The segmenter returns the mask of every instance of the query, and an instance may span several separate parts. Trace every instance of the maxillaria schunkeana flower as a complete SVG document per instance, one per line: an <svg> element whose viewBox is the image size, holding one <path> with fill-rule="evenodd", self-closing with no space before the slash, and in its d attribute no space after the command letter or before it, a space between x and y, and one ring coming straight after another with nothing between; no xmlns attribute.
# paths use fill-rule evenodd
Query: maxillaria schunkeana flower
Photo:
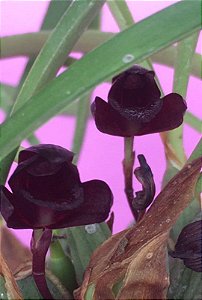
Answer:
<svg viewBox="0 0 202 300"><path fill-rule="evenodd" d="M172 257L182 259L184 263L185 266L197 272L202 272L202 220L200 220L189 224L188 225L184 227L179 236L177 242L175 246L175 250L169 253Z"/></svg>
<svg viewBox="0 0 202 300"><path fill-rule="evenodd" d="M107 218L111 207L113 198L112 193L109 187L104 181L98 180L93 180L81 183L77 167L72 163L73 153L59 146L47 144L30 147L20 152L19 157L19 163L16 169L8 181L10 188L11 186L12 193L5 187L1 185L1 212L9 227L16 229L23 229L30 228L32 229L45 228L55 229L101 222Z"/></svg>
<svg viewBox="0 0 202 300"><path fill-rule="evenodd" d="M101 132L117 136L126 137L137 136L171 130L181 125L183 121L183 116L187 108L186 103L180 95L176 93L171 93L162 98L161 97L160 91L154 79L155 73L136 65L113 78L111 87L108 96L108 103L99 97L96 97L91 107L91 109L97 127Z"/></svg>

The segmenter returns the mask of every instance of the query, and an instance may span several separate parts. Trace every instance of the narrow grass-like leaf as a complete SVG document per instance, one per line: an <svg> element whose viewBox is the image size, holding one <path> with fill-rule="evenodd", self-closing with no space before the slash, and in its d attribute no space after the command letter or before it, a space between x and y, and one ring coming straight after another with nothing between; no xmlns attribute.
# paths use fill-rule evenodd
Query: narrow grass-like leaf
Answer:
<svg viewBox="0 0 202 300"><path fill-rule="evenodd" d="M184 122L186 123L200 133L201 133L202 129L202 127L201 120L192 114L193 113L187 112L184 117Z"/></svg>
<svg viewBox="0 0 202 300"><path fill-rule="evenodd" d="M62 1L52 0L49 5L44 19L41 26L41 30L49 30L54 28L57 24L57 23L62 16L64 12L70 5L72 1L71 0L67 1ZM20 90L28 74L33 64L35 59L34 58L30 58L28 62L24 71L17 89ZM40 143L40 141L33 132L27 139L28 141L31 145L38 144ZM31 41L30 46L33 47L33 43ZM8 113L10 114L11 108ZM14 45L15 49L16 45Z"/></svg>
<svg viewBox="0 0 202 300"><path fill-rule="evenodd" d="M167 299L192 300L197 300L202 298L201 276L201 273L198 273L191 270L187 268L184 268L183 262L179 259L175 259L171 258L171 263L174 268L170 270L172 271L172 275L170 278L170 285L167 296Z"/></svg>
<svg viewBox="0 0 202 300"><path fill-rule="evenodd" d="M1 47L1 58L7 58L15 56L36 56L44 45L51 33L51 31L39 31L41 32L22 34L5 37L0 38ZM102 32L95 30L90 29L85 32L79 39L77 43L73 46L73 51L78 52L88 52L105 42L111 38L116 35L114 33L106 32Z"/></svg>
<svg viewBox="0 0 202 300"><path fill-rule="evenodd" d="M89 111L90 103L90 92L80 99L79 100L78 106L77 109L78 109L77 114L77 118L73 141L72 152L75 153L74 160L72 161L76 164L78 162L79 156L83 142L87 126L87 123L89 115L90 109Z"/></svg>
<svg viewBox="0 0 202 300"><path fill-rule="evenodd" d="M178 54L176 58L176 64L174 82L174 92L181 94L185 99L186 95L189 77L190 69L192 58L196 45L198 38L198 33L195 33L194 35L186 39L179 44ZM173 228L172 227L171 235L176 237L182 229L185 226L199 213L200 209L200 204L198 199L193 199L189 206L183 212L180 216ZM168 141L171 145L179 160L183 161L183 157L185 161L185 155L183 145L183 136L182 132L183 128L183 124L181 126L174 130L167 133L168 135Z"/></svg>
<svg viewBox="0 0 202 300"><path fill-rule="evenodd" d="M190 162L199 157L202 155L202 138L201 138L195 148L192 152L188 160L188 162Z"/></svg>
<svg viewBox="0 0 202 300"><path fill-rule="evenodd" d="M125 0L121 1L107 1L107 3L112 14L120 30L122 31L131 26L135 23L135 22L131 13L129 9ZM146 68L149 69L153 70L153 67L151 62L149 58L147 58L147 59L140 62L141 66Z"/></svg>
<svg viewBox="0 0 202 300"><path fill-rule="evenodd" d="M48 8L41 26L39 34L41 34L41 30L47 31L53 29L57 24L59 20L72 2L72 0L67 1L63 1L52 0L49 4ZM33 56L35 57L30 57L30 58L26 66L20 81L18 88L20 90L32 66L37 55L41 49L43 45L41 45L40 49L36 52L38 53ZM30 49L33 49L38 43L33 41L33 39L31 40L26 42L21 44L22 45L26 45L30 47ZM18 42L17 44L15 40L14 45L11 45L11 48L17 48L18 50ZM2 42L1 47L1 56L4 51L4 46ZM5 39L9 39L9 37L5 37ZM6 48L5 51L7 51Z"/></svg>
<svg viewBox="0 0 202 300"><path fill-rule="evenodd" d="M78 287L76 280L76 276L74 268L72 261L69 256L65 254L59 240L53 240L50 246L50 255L48 259L48 266L50 270L60 281L68 291L72 294L74 289ZM57 231L60 233L59 229Z"/></svg>
<svg viewBox="0 0 202 300"><path fill-rule="evenodd" d="M41 26L41 30L49 30L53 28L57 25L57 23L62 16L63 14L71 4L73 0L64 1L52 0L51 0L47 11L44 19Z"/></svg>
<svg viewBox="0 0 202 300"><path fill-rule="evenodd" d="M23 279L17 281L17 283L22 293L23 297L23 299L29 300L36 299L44 299L39 292L35 284L33 277L30 275ZM72 297L68 291L63 287L57 278L48 272L47 271L47 275L46 279L48 284L49 289L54 297L54 299L63 299L67 300L68 299L72 299Z"/></svg>
<svg viewBox="0 0 202 300"><path fill-rule="evenodd" d="M200 4L197 0L193 2L179 2L159 12L118 34L113 38L85 56L84 58L75 63L65 72L49 84L37 94L31 97L28 102L20 109L7 121L2 126L2 136L0 144L1 148L1 160L10 152L25 138L34 130L54 115L62 111L62 109L101 82L110 77L126 69L135 63L140 61L198 30L200 27Z"/></svg>
<svg viewBox="0 0 202 300"><path fill-rule="evenodd" d="M170 285L168 293L168 299L201 299L202 295L202 290L200 287L201 278L201 274L193 271L185 267L182 261L175 259L170 258L169 264L170 274ZM171 237L175 243L181 231L184 227L190 223L194 222L201 211L200 195L201 191L201 181L202 177L200 174L196 188L195 195L190 203L188 207L186 207L176 222L170 233ZM201 156L202 150L202 139L196 147L188 161L188 163ZM197 186L200 185L198 190ZM173 168L171 165L171 169Z"/></svg>
<svg viewBox="0 0 202 300"><path fill-rule="evenodd" d="M118 1L112 1L108 0L107 3L120 29L121 28L126 28L132 25L134 22L132 15L125 1L126 0Z"/></svg>
<svg viewBox="0 0 202 300"><path fill-rule="evenodd" d="M195 50L196 45L198 38L198 33L196 33L191 36L185 40L181 41L177 47L177 53L175 65L173 92L179 93L182 97L186 99L187 89L190 72L192 61L193 54ZM172 147L179 161L185 164L186 158L183 145L183 125L182 125L174 130L168 132L168 142Z"/></svg>
<svg viewBox="0 0 202 300"><path fill-rule="evenodd" d="M21 107L37 90L42 88L51 78L53 78L60 66L62 66L68 53L69 53L76 42L85 29L91 22L102 6L105 0L98 1L94 0L84 0L82 1L74 1L66 11L44 46L36 60L24 83L13 107L12 112L13 113ZM1 162L0 181L2 184L5 182L9 168L15 156L17 150L14 146L10 155L5 155L5 160ZM38 126L30 131L28 137ZM37 108L41 106L41 102L38 107L34 106ZM4 134L2 130L2 135Z"/></svg>
<svg viewBox="0 0 202 300"><path fill-rule="evenodd" d="M83 277L84 272L89 262L91 256L94 250L106 240L111 234L107 224L103 223L99 224L94 224L95 228L95 232L88 233L85 226L74 227L72 228L67 229L67 236L68 248L70 249L70 253L73 261L76 273L77 279L79 285L82 283Z"/></svg>
<svg viewBox="0 0 202 300"><path fill-rule="evenodd" d="M10 112L11 108L13 105L16 92L16 88L12 86L3 84L0 84L0 108L2 108L5 113L8 114Z"/></svg>
<svg viewBox="0 0 202 300"><path fill-rule="evenodd" d="M43 31L35 33L22 34L0 38L1 48L1 58L4 58L16 56L36 56L39 52L50 34L50 31ZM73 51L78 52L82 52L86 53L92 50L97 47L111 38L116 34L108 32L101 32L97 30L87 30L80 38L76 44L73 48ZM171 46L161 51L157 52L151 56L151 60L156 63L173 67L176 55L176 46ZM194 53L192 62L191 73L193 75L196 77L201 78L201 55L198 53ZM66 64L69 65L69 63Z"/></svg>
<svg viewBox="0 0 202 300"><path fill-rule="evenodd" d="M38 90L44 86L50 79L54 77L59 67L63 65L67 55L72 49L74 45L87 26L91 23L96 14L103 5L104 1L88 0L81 1L74 1L68 8L64 14L48 39L34 63L34 64L26 79L18 96L15 103L14 108L14 112L18 109Z"/></svg>
<svg viewBox="0 0 202 300"><path fill-rule="evenodd" d="M160 65L165 65L171 67L173 67L176 59L177 49L177 47L173 46L171 46L151 56L151 60L155 63L162 64ZM198 53L194 53L193 55L191 69L190 71L191 75L195 76L196 77L201 78L201 64L202 56Z"/></svg>
<svg viewBox="0 0 202 300"><path fill-rule="evenodd" d="M73 143L72 148L72 152L75 153L74 160L73 158L73 163L77 164L81 150L84 140L85 134L86 132L88 119L90 111L90 105L91 93L88 93L79 99L79 101L77 111L76 125L74 133ZM94 29L98 29L100 26L100 13L94 20L94 22L90 24L89 28Z"/></svg>

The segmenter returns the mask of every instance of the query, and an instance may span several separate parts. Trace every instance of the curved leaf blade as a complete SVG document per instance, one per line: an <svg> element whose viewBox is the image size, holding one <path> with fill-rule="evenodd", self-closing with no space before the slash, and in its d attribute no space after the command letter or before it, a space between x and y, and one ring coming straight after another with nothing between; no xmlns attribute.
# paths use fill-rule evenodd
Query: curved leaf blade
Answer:
<svg viewBox="0 0 202 300"><path fill-rule="evenodd" d="M113 38L91 52L87 54L84 58L73 64L67 71L47 85L44 89L29 99L30 100L8 120L3 124L1 129L2 137L0 142L1 152L1 159L13 150L25 138L33 131L50 118L61 111L66 106L101 82L128 68L133 64L146 58L158 51L166 47L198 30L201 26L200 13L200 1L186 2L183 1L171 6L132 26L128 29L118 34Z"/></svg>

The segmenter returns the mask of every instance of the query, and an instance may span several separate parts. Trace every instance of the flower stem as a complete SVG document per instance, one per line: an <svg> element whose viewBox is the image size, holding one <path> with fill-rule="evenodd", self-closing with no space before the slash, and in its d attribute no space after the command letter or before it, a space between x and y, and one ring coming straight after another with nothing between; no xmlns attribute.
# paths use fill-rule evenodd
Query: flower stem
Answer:
<svg viewBox="0 0 202 300"><path fill-rule="evenodd" d="M44 299L54 299L51 294L47 285L47 284L45 276L45 261L46 255L50 245L52 236L52 230L48 229L43 230L39 229L40 230L34 230L32 235L31 244L31 250L33 255L32 264L32 274L37 287Z"/></svg>
<svg viewBox="0 0 202 300"><path fill-rule="evenodd" d="M135 155L133 148L134 137L125 137L124 140L124 153L123 168L124 174L125 188L125 192L128 202L130 208L133 215L136 221L138 218L138 213L136 209L135 210L132 203L134 199L133 188L133 170Z"/></svg>

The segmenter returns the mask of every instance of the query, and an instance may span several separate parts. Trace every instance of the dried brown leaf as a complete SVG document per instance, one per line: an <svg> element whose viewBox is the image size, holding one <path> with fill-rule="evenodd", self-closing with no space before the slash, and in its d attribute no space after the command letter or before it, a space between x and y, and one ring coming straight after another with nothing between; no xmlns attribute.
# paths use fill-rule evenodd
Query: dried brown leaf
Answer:
<svg viewBox="0 0 202 300"><path fill-rule="evenodd" d="M151 299L165 299L166 292L169 282L166 267L166 246L169 233L170 230L183 210L189 203L193 195L195 186L201 167L201 157L191 163L186 165L167 185L157 197L147 213L138 224L111 237L97 249L93 254L85 274L84 282L77 294L77 299L84 299L89 286L93 284L95 287L92 299ZM122 281L122 285L117 296L113 292L113 287L118 281Z"/></svg>
<svg viewBox="0 0 202 300"><path fill-rule="evenodd" d="M123 282L122 287L116 298L117 299L166 299L167 289L169 282L168 276L165 268L164 267L164 263L166 259L166 253L165 248L166 244L167 234L163 234L153 239L146 245L142 248L136 251L134 255L131 257L131 261L128 266Z"/></svg>
<svg viewBox="0 0 202 300"><path fill-rule="evenodd" d="M173 162L172 163L175 167L179 168L183 167L184 162L186 161L186 157L184 156L180 161L175 152L175 151L172 146L170 142L169 144L169 139L168 132L163 132L159 134L164 145L164 148L167 161Z"/></svg>
<svg viewBox="0 0 202 300"><path fill-rule="evenodd" d="M2 255L0 253L0 274L4 277L5 281L5 285L7 292L8 298L10 299L21 300L23 299L18 287L15 280L13 275L8 266Z"/></svg>
<svg viewBox="0 0 202 300"><path fill-rule="evenodd" d="M20 279L25 278L21 276L25 273L26 273L26 277L27 276L29 272L30 275L31 269L32 255L30 250L20 242L12 232L12 231L7 228L6 226L2 226L0 229L0 238L1 252L7 263L9 268L15 277L15 279ZM22 273L21 275L19 274Z"/></svg>

